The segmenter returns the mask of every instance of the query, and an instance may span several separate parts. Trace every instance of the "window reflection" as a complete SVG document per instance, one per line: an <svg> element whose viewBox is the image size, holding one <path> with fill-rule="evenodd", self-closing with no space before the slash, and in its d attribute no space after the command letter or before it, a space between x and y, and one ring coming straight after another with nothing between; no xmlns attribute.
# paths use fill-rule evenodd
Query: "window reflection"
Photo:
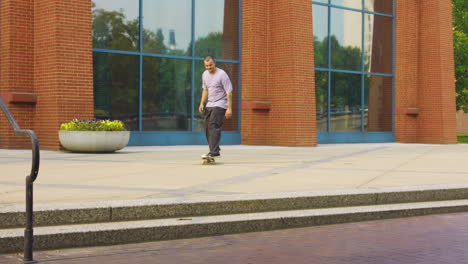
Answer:
<svg viewBox="0 0 468 264"><path fill-rule="evenodd" d="M142 122L144 131L186 131L191 129L191 114L190 110L191 106L191 61L179 59L150 57L143 57L143 91Z"/></svg>
<svg viewBox="0 0 468 264"><path fill-rule="evenodd" d="M135 56L117 54L112 52L94 52L93 57L94 62L95 116L99 118L111 118L123 120L129 130L139 130L139 114L142 115L142 131L197 131L204 130L202 118L198 112L201 88L198 83L204 70L203 61L195 60L196 67L192 70L192 49L196 50L196 56L201 57L211 55L218 59L238 60L239 37L238 32L239 0L194 0L93 0L92 4L93 20L93 48L137 52ZM225 122L225 130L238 130L238 82L239 68L238 63L219 63L216 65L226 71L230 77L234 87L233 98L233 118ZM142 37L139 36L139 15L142 16L143 26ZM142 87L142 106L139 105L139 85L141 81ZM195 71L196 85L192 87L192 71ZM143 53L139 53L140 49L140 40L142 40ZM192 33L192 19L196 20L195 26ZM150 52L158 57L143 56ZM142 69L139 64L140 55L143 60ZM143 3L140 15L139 2ZM195 98L192 97L192 88L195 92ZM195 114L195 123L190 119ZM188 56L182 60L180 56ZM191 108L193 100L195 108ZM196 2L196 8L191 5ZM191 39L193 33L196 39ZM196 13L192 16L194 8Z"/></svg>
<svg viewBox="0 0 468 264"><path fill-rule="evenodd" d="M215 58L237 60L238 58L238 26L239 4L238 0L221 0L217 1L209 0L196 0L195 17L195 55L199 57L203 57L207 55L213 55Z"/></svg>
<svg viewBox="0 0 468 264"><path fill-rule="evenodd" d="M383 13L388 14L392 14L393 12L393 0L366 0L365 3L365 9L372 12Z"/></svg>
<svg viewBox="0 0 468 264"><path fill-rule="evenodd" d="M110 1L106 0L94 0L92 4L93 30L92 38L93 44L93 48L99 48L116 50L137 51L139 46L139 0L114 0Z"/></svg>
<svg viewBox="0 0 468 264"><path fill-rule="evenodd" d="M143 3L143 26L144 30L143 35L143 51L149 53L153 53L191 56L191 48L190 44L191 38L191 0L174 0L170 1L164 0L145 0Z"/></svg>
<svg viewBox="0 0 468 264"><path fill-rule="evenodd" d="M315 71L315 81L316 103L316 123L317 131L327 131L328 109L328 72L322 71Z"/></svg>
<svg viewBox="0 0 468 264"><path fill-rule="evenodd" d="M362 9L362 0L331 0L331 4L341 6L358 9Z"/></svg>
<svg viewBox="0 0 468 264"><path fill-rule="evenodd" d="M93 57L94 83L94 97L95 117L101 119L114 119L123 121L128 130L138 130L138 101L139 69L138 71L139 60L138 56L106 53L94 52Z"/></svg>
<svg viewBox="0 0 468 264"><path fill-rule="evenodd" d="M328 7L317 5L313 5L313 21L314 43L314 57L315 67L328 67Z"/></svg>
<svg viewBox="0 0 468 264"><path fill-rule="evenodd" d="M371 72L392 74L392 18L377 15L365 14L365 31L364 40L365 52L364 56L365 64L365 71Z"/></svg>
<svg viewBox="0 0 468 264"><path fill-rule="evenodd" d="M392 131L392 78L388 77L371 75L365 75L365 100L364 104L365 114L364 116L365 120L365 130L375 132Z"/></svg>
<svg viewBox="0 0 468 264"><path fill-rule="evenodd" d="M337 69L361 71L362 33L362 13L354 11L332 8L331 11L331 28L330 32L331 36L331 54L332 68Z"/></svg>
<svg viewBox="0 0 468 264"><path fill-rule="evenodd" d="M337 73L332 72L331 75L331 86L330 125L330 131L350 131L357 132L361 131L361 75L357 74Z"/></svg>

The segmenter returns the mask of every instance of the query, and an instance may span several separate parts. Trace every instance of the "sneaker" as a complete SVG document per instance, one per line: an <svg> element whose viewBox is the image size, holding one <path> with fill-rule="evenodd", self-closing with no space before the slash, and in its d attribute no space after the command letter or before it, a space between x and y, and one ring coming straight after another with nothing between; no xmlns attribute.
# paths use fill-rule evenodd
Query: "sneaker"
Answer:
<svg viewBox="0 0 468 264"><path fill-rule="evenodd" d="M219 153L216 154L209 153L205 154L200 157L205 158L212 157L210 158L218 157L219 159L220 155Z"/></svg>

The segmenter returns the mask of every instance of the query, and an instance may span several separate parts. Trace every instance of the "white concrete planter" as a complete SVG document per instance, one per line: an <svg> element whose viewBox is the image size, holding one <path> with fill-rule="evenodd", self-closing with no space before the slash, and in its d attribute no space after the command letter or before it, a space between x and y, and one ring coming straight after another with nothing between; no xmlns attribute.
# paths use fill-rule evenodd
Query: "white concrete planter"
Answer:
<svg viewBox="0 0 468 264"><path fill-rule="evenodd" d="M64 148L73 152L113 152L119 150L123 148L128 144L130 133L129 131L71 131L59 130L59 138L60 142Z"/></svg>

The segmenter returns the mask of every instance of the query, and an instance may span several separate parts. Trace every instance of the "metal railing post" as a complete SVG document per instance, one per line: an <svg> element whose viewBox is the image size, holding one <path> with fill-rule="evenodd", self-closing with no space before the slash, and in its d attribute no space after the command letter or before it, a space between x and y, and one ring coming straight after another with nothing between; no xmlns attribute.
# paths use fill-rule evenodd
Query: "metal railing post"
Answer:
<svg viewBox="0 0 468 264"><path fill-rule="evenodd" d="M13 116L1 96L0 97L0 108L9 122L13 129L16 135L21 136L27 136L30 138L32 146L32 161L31 170L30 174L26 178L26 225L24 233L24 254L23 263L35 263L33 256L33 187L33 183L36 179L38 174L39 169L40 153L39 145L37 137L33 130L29 130L21 129L16 122Z"/></svg>

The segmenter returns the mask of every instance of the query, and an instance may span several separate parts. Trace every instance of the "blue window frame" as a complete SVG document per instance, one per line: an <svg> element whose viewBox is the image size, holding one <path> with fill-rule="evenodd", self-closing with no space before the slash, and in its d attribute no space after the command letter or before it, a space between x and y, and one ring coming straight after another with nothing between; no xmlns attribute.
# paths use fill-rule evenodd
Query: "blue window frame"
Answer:
<svg viewBox="0 0 468 264"><path fill-rule="evenodd" d="M394 17L395 9L394 0L313 0L314 54L316 79L316 99L318 142L323 143L390 142L394 141L394 48L395 21Z"/></svg>
<svg viewBox="0 0 468 264"><path fill-rule="evenodd" d="M201 91L201 77L204 56L211 55L215 57L218 66L227 72L233 84L233 118L226 120L221 144L240 144L240 86L241 0L111 0L92 0L93 24L93 45L95 116L99 118L121 119L131 131L130 145L205 144L202 116L197 112Z"/></svg>

